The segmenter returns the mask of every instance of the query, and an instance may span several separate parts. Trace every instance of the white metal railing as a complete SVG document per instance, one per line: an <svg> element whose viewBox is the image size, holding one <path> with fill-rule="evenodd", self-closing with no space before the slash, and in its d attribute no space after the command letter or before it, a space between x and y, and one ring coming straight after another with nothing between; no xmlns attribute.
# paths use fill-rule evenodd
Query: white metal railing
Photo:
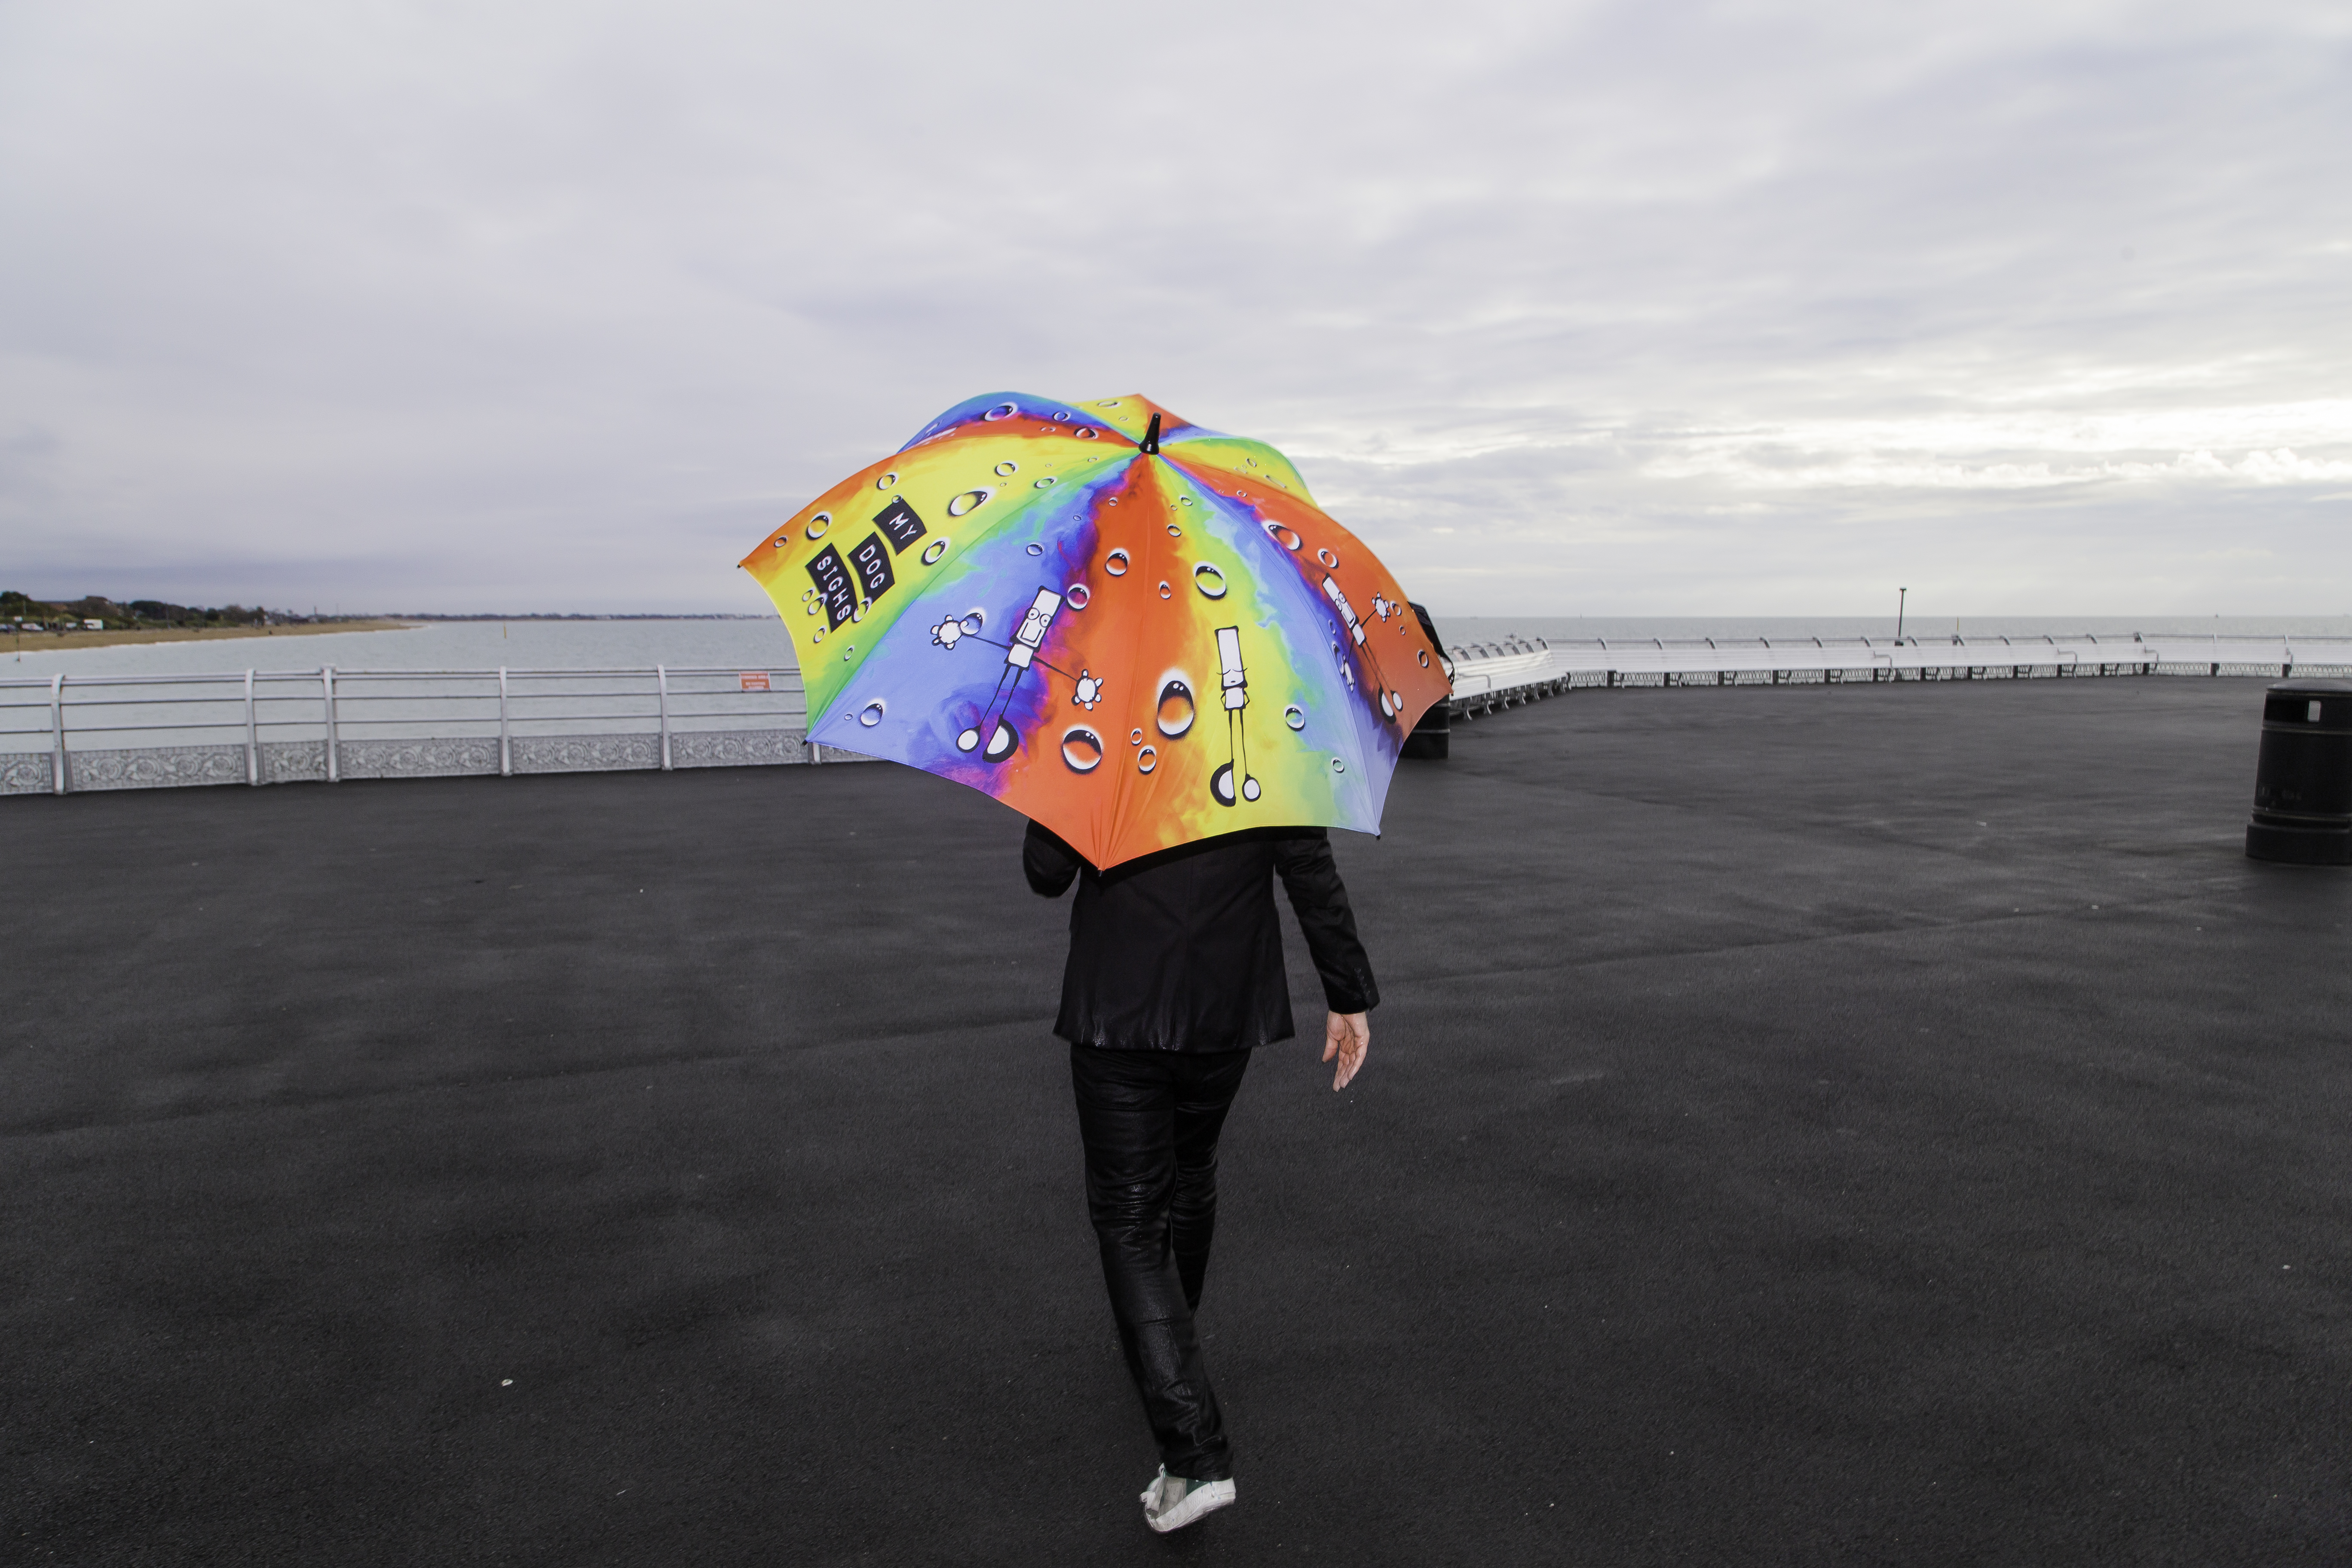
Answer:
<svg viewBox="0 0 2352 1568"><path fill-rule="evenodd" d="M500 773L634 766L668 768L741 762L817 761L805 741L806 701L798 672L656 666L651 668L246 671L201 674L101 675L0 680L0 793L64 793L82 787L134 787L142 784L268 782L429 773Z"/></svg>
<svg viewBox="0 0 2352 1568"><path fill-rule="evenodd" d="M2352 637L2080 634L2073 637L1953 637L1948 639L1601 639L1566 643L1518 638L1454 647L1453 711L1465 717L1583 685L1715 683L2031 678L2043 676L2261 673L2352 669Z"/></svg>
<svg viewBox="0 0 2352 1568"><path fill-rule="evenodd" d="M210 674L68 676L0 680L0 795L175 784L632 768L668 768L821 760L805 738L807 707L798 672L656 666L651 668L246 671ZM2352 638L2145 636L1911 639L1596 640L1569 644L1516 637L1454 648L1452 711L1465 717L1584 685L1927 679L2135 674L2352 670Z"/></svg>

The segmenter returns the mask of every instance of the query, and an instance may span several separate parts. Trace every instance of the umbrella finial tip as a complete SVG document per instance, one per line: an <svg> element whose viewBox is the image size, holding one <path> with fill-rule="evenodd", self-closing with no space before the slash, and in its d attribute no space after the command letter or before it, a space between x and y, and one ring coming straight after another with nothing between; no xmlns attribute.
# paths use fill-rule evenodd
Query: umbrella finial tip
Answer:
<svg viewBox="0 0 2352 1568"><path fill-rule="evenodd" d="M1160 437L1161 426L1161 415L1156 412L1150 416L1149 427L1141 444L1141 451L1148 454L1157 454L1160 449Z"/></svg>

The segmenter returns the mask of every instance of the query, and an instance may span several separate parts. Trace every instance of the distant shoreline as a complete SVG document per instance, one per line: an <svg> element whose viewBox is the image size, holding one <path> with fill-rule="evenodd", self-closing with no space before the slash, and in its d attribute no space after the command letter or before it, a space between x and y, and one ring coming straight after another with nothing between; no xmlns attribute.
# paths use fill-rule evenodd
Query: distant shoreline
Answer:
<svg viewBox="0 0 2352 1568"><path fill-rule="evenodd" d="M413 620L358 619L345 621L260 626L237 626L211 628L176 627L128 630L9 633L5 651L55 651L117 646L197 641L207 642L262 637L296 636L419 628L424 623Z"/></svg>

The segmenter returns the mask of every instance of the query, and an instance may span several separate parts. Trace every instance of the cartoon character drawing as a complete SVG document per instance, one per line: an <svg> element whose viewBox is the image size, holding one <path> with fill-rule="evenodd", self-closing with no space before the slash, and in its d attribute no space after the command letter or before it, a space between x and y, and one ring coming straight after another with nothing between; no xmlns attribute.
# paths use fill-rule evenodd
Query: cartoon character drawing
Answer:
<svg viewBox="0 0 2352 1568"><path fill-rule="evenodd" d="M1353 642L1365 660L1375 681L1383 717L1394 721L1402 710L1402 696L1391 689L1368 640L1367 634L1356 612L1333 577L1327 574L1322 584L1324 594L1339 614ZM1354 684L1352 672L1347 669L1343 658L1342 672L1352 690Z"/></svg>
<svg viewBox="0 0 2352 1568"><path fill-rule="evenodd" d="M1003 718L1032 663L1055 668L1038 657L1048 632L1065 602L1063 594L1040 586L1009 644L997 644L981 635L985 618L978 610L960 618L950 617L931 629L934 644L952 651L965 637L1005 647L1005 663L991 699L977 722L960 732L956 742L960 752L979 752L983 761L1001 763L1016 749L1020 737ZM1093 694L1098 701L1103 683L1090 679Z"/></svg>
<svg viewBox="0 0 2352 1568"><path fill-rule="evenodd" d="M1248 772L1244 712L1248 704L1247 678L1241 647L1238 626L1217 628L1214 635L1219 658L1223 704L1228 718L1229 761L1213 773L1210 784L1213 798L1230 808L1239 799L1255 802L1261 796L1261 783ZM1238 773L1240 783L1236 792L1235 779Z"/></svg>

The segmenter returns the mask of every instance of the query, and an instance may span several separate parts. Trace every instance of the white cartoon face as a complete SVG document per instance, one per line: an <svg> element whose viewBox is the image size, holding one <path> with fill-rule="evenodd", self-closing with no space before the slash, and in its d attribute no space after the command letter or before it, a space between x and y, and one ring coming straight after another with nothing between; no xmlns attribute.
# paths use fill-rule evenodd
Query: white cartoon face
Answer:
<svg viewBox="0 0 2352 1568"><path fill-rule="evenodd" d="M951 650L965 633L960 618L949 617L931 629L931 639L936 645Z"/></svg>
<svg viewBox="0 0 2352 1568"><path fill-rule="evenodd" d="M1104 683L1083 668L1075 684L1074 704L1092 711L1103 698Z"/></svg>
<svg viewBox="0 0 2352 1568"><path fill-rule="evenodd" d="M1034 650L1041 648L1047 631L1063 603L1063 596L1048 589L1041 588L1024 616L1022 625L1015 634L1014 641Z"/></svg>

